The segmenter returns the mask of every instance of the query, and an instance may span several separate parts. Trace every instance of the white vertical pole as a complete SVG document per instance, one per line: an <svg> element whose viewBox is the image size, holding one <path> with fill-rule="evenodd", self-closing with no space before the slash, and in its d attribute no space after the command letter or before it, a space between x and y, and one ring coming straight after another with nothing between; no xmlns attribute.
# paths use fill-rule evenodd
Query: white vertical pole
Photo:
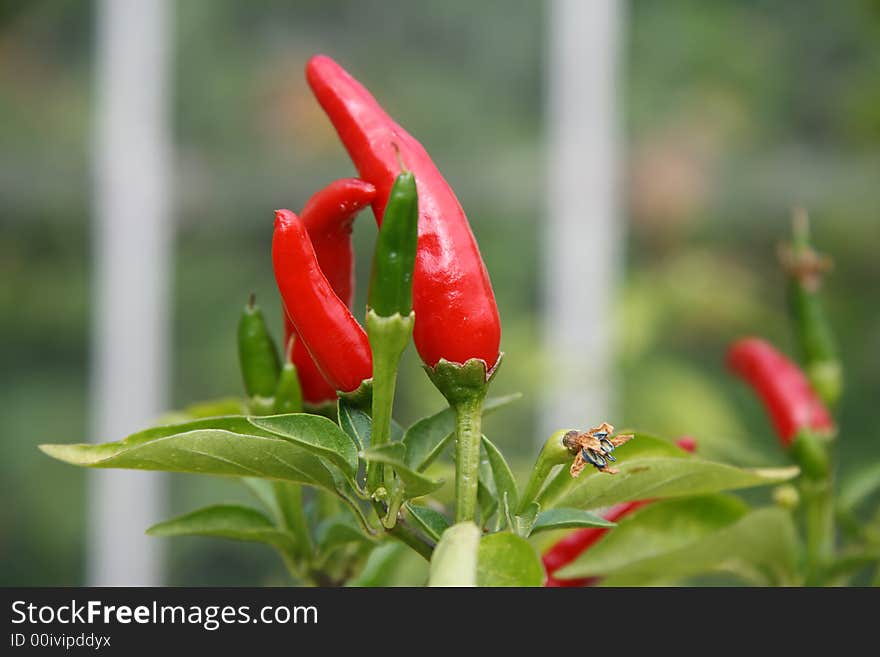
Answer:
<svg viewBox="0 0 880 657"><path fill-rule="evenodd" d="M622 232L618 198L617 79L623 0L554 0L549 5L546 134L547 141L546 230L544 237L544 341L548 364L542 422L543 435L560 428L586 428L606 420L613 423L613 304L621 253Z"/></svg>
<svg viewBox="0 0 880 657"><path fill-rule="evenodd" d="M168 319L171 234L169 192L170 145L169 108L170 10L166 0L98 0L97 5L97 55L95 141L94 315L93 320L92 426L96 441L115 440L144 426L162 410L167 400L169 332ZM88 580L91 585L157 585L162 583L162 558L158 542L144 535L144 530L161 517L163 479L155 473L108 470L94 472L90 502L91 529L89 549Z"/></svg>

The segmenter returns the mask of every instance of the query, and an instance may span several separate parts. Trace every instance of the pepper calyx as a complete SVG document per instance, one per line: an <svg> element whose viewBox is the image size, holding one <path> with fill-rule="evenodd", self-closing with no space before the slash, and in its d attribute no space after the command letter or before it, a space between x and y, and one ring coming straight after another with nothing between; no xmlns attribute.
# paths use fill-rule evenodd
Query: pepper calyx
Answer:
<svg viewBox="0 0 880 657"><path fill-rule="evenodd" d="M434 367L424 366L425 371L430 379L447 400L451 406L472 400L485 398L489 384L497 373L502 359L502 353L491 369L487 369L487 364L483 359L471 358L463 364L441 359Z"/></svg>
<svg viewBox="0 0 880 657"><path fill-rule="evenodd" d="M372 377L362 381L360 385L354 390L349 392L339 391L337 393L340 400L344 400L347 404L369 413L371 412L372 400L373 381Z"/></svg>

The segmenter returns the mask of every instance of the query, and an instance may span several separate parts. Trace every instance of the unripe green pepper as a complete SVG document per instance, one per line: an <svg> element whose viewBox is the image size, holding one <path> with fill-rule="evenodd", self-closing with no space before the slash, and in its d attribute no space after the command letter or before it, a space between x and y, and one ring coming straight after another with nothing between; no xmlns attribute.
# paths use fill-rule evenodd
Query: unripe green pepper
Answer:
<svg viewBox="0 0 880 657"><path fill-rule="evenodd" d="M376 243L367 304L379 317L389 317L395 314L405 317L412 311L412 282L418 236L418 198L415 178L411 172L403 171L397 176L391 190Z"/></svg>
<svg viewBox="0 0 880 657"><path fill-rule="evenodd" d="M238 327L238 347L240 366L246 393L250 397L270 398L274 395L280 374L280 361L276 346L270 335L261 310L256 304L254 295L252 294L247 305L243 308Z"/></svg>
<svg viewBox="0 0 880 657"><path fill-rule="evenodd" d="M414 324L412 288L418 238L418 198L415 177L401 165L402 172L398 174L391 189L376 243L368 299L366 326L373 357L371 445L376 446L390 442L391 415L399 361L411 338ZM384 467L380 464L370 464L367 474L368 489L375 494L384 486ZM388 520L393 524L397 516L391 516Z"/></svg>
<svg viewBox="0 0 880 657"><path fill-rule="evenodd" d="M537 497L545 480L555 466L571 462L573 455L570 449L565 443L565 436L570 433L571 429L562 429L551 435L544 444L531 473L530 477L523 494L517 512L521 512L532 501Z"/></svg>
<svg viewBox="0 0 880 657"><path fill-rule="evenodd" d="M828 477L831 469L830 457L828 453L827 440L818 437L811 431L804 429L797 434L791 445L791 454L801 469L803 475L809 479L820 480Z"/></svg>
<svg viewBox="0 0 880 657"><path fill-rule="evenodd" d="M783 268L788 276L787 294L789 307L792 314L796 337L804 363L804 369L813 388L827 405L834 406L842 393L842 371L832 329L823 305L820 292L822 274L831 267L830 259L816 252L810 243L808 218L804 210L797 210L793 222L793 243L781 249L780 256Z"/></svg>
<svg viewBox="0 0 880 657"><path fill-rule="evenodd" d="M287 350L287 356L279 377L277 386L274 395L274 403L273 412L279 414L300 413L303 409L303 394L296 365L292 362L291 354L296 337L291 335Z"/></svg>

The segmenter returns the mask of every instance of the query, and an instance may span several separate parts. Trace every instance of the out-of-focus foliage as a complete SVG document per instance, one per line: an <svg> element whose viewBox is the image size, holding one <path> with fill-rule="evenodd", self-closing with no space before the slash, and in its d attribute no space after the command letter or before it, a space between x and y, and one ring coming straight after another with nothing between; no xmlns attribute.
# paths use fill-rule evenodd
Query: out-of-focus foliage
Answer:
<svg viewBox="0 0 880 657"><path fill-rule="evenodd" d="M613 424L697 438L706 455L747 465L780 458L766 421L748 393L723 373L722 350L732 337L757 330L791 352L783 309L783 282L775 263L775 245L787 232L790 207L798 203L811 210L815 243L837 259L825 289L847 374L847 392L840 410L842 470L880 456L880 441L871 414L880 386L880 318L877 277L880 146L880 5L866 0L784 3L632 0L627 7L623 86L629 246L618 306L618 407ZM542 192L542 100L547 6L526 0L402 2L341 0L189 0L176 4L174 88L176 263L174 275L174 405L238 392L233 333L240 306L253 290L280 332L280 316L268 254L272 209L298 209L315 189L354 170L305 86L301 68L314 51L330 53L364 80L394 115L426 144L467 209L496 290L504 324L505 363L492 394L523 391L525 399L485 422L486 433L507 452L530 462L540 438L534 434L541 359L538 347ZM84 472L52 462L35 450L38 442L70 442L87 437L90 249L90 156L94 17L92 3L38 1L0 4L0 380L0 498L15 501L0 508L0 584L73 584L81 582L86 522ZM194 538L170 543L171 584L234 584L285 581L272 555L258 546ZM208 478L172 476L171 515L209 503L247 499L235 486ZM444 406L408 351L398 394L404 422ZM355 307L363 307L374 224L368 211L355 228L360 283Z"/></svg>

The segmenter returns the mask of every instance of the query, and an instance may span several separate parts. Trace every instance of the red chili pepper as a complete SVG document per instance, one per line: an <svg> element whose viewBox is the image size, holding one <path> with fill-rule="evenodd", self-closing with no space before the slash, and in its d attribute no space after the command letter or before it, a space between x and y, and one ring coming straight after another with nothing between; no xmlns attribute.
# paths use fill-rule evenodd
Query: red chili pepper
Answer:
<svg viewBox="0 0 880 657"><path fill-rule="evenodd" d="M306 228L320 267L337 296L350 308L353 300L354 290L354 259L351 240L352 224L357 214L375 198L375 187L369 183L359 179L349 178L335 181L316 193L307 201L300 215L300 219ZM305 401L316 404L336 399L336 391L323 377L315 364L302 340L295 340L291 359L297 368ZM285 345L296 333L294 325L285 312Z"/></svg>
<svg viewBox="0 0 880 657"><path fill-rule="evenodd" d="M337 295L348 307L352 304L354 292L354 259L351 240L352 224L358 213L376 198L376 188L368 182L355 178L336 180L316 193L307 201L300 214L300 218L307 230L320 266Z"/></svg>
<svg viewBox="0 0 880 657"><path fill-rule="evenodd" d="M499 358L500 324L496 303L488 275L466 217L455 195L421 144L394 121L365 88L330 58L318 54L309 61L306 70L307 79L317 99L329 117L362 178L375 185L377 192L372 205L377 222L381 222L386 202L402 161L416 177L419 202L419 241L413 281L413 307L415 311L414 343L423 361L432 368L442 359L461 364L472 358L482 359L490 370Z"/></svg>
<svg viewBox="0 0 880 657"><path fill-rule="evenodd" d="M336 390L323 376L316 365L303 341L296 336L296 329L285 312L285 329L288 335L288 339L293 335L294 343L291 358L297 369L297 374L302 388L303 400L311 404L316 405L335 400L337 396Z"/></svg>
<svg viewBox="0 0 880 657"><path fill-rule="evenodd" d="M583 528L570 533L555 544L543 555L542 559L547 577L544 587L577 587L590 586L596 583L601 577L593 577L566 579L556 579L553 574L576 559L582 553L601 539L610 528ZM614 522L653 502L655 500L641 500L614 505L602 515L605 519ZM693 452L697 445L695 438L685 436L676 441L676 445L689 452Z"/></svg>
<svg viewBox="0 0 880 657"><path fill-rule="evenodd" d="M764 340L756 338L748 338L737 341L730 347L727 357L727 364L730 370L745 380L755 391L762 401L784 446L791 445L798 433L806 429L821 435L828 435L834 432L834 423L829 413L811 387L805 375L795 364Z"/></svg>
<svg viewBox="0 0 880 657"><path fill-rule="evenodd" d="M543 555L542 560L547 574L546 587L572 587L589 586L599 579L598 577L580 578L560 580L553 577L553 573L572 562L582 553L597 542L608 532L609 528L584 528L570 533L555 544ZM614 522L625 516L650 503L652 499L613 505L603 516L607 520Z"/></svg>
<svg viewBox="0 0 880 657"><path fill-rule="evenodd" d="M681 436L676 442L677 446L686 451L692 453L696 450L697 444L696 439L691 436Z"/></svg>
<svg viewBox="0 0 880 657"><path fill-rule="evenodd" d="M296 330L298 337L304 344L321 374L337 390L351 392L357 389L363 380L372 377L372 356L367 335L347 306L334 291L321 268L304 223L291 210L278 210L276 214L272 250L273 263L276 279L285 309Z"/></svg>

